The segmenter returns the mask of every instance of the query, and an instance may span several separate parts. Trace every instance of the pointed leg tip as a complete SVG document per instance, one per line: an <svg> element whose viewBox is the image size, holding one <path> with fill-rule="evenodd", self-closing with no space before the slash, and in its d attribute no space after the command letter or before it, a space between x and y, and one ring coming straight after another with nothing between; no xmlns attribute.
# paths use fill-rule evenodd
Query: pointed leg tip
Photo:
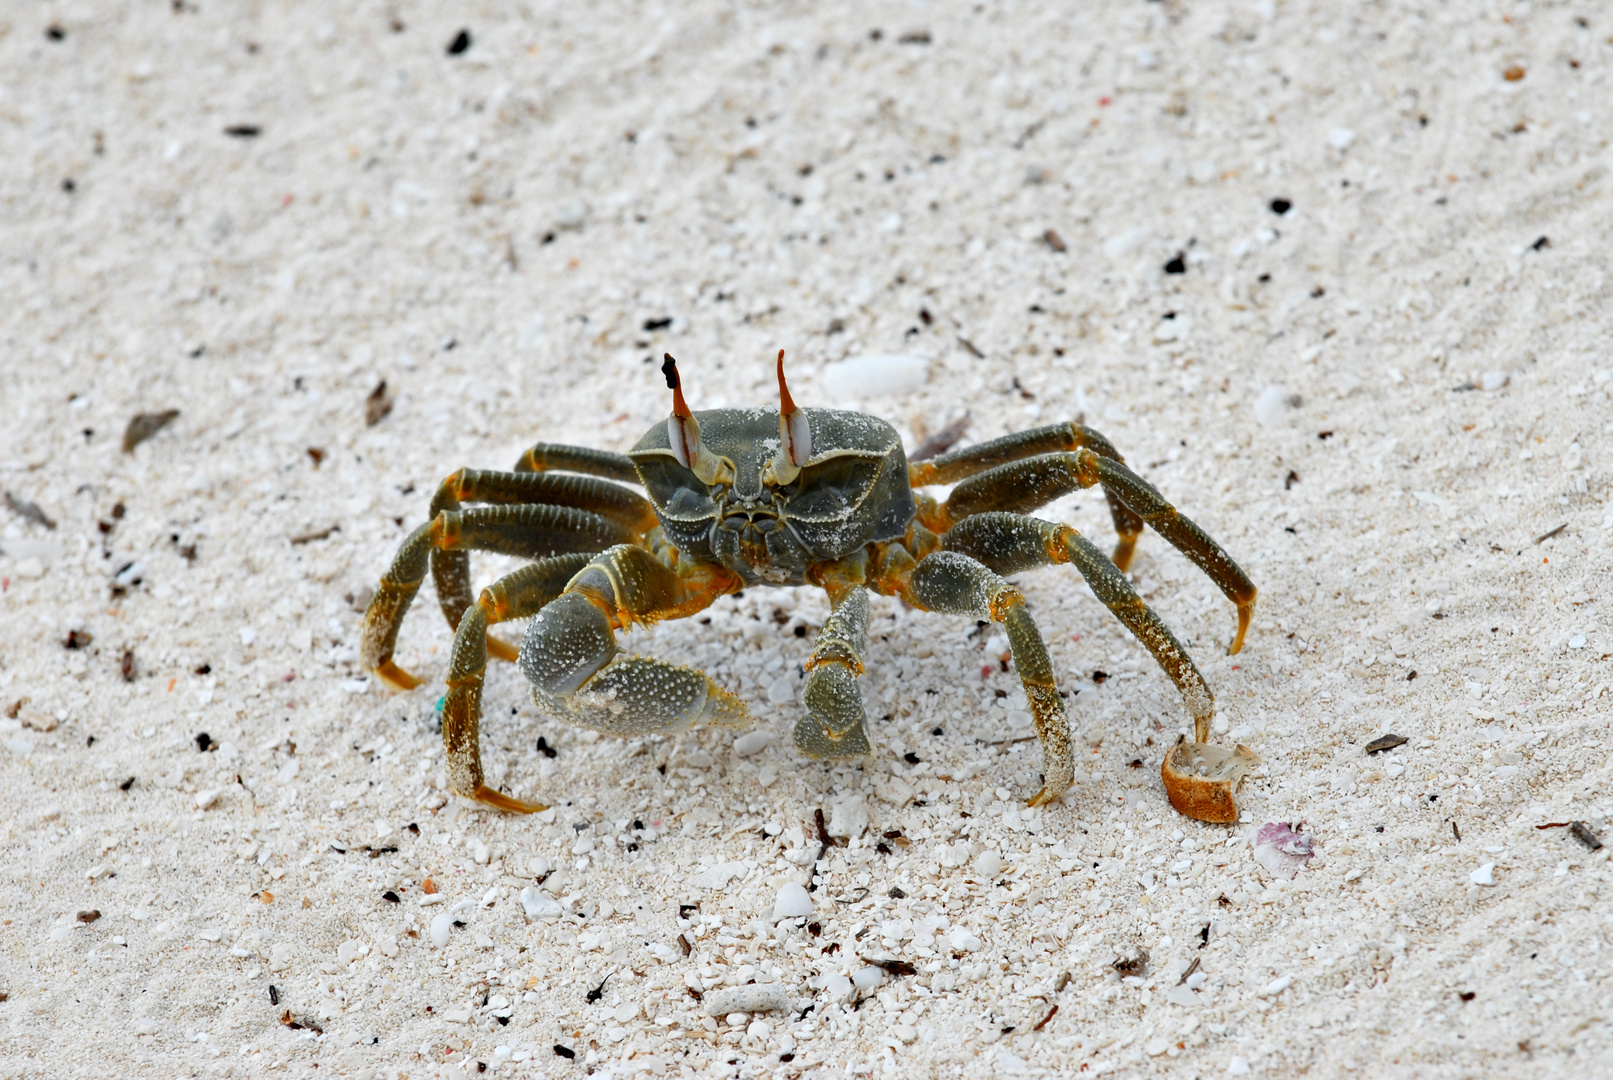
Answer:
<svg viewBox="0 0 1613 1080"><path fill-rule="evenodd" d="M375 668L375 674L384 683L391 688L398 691L409 691L419 686L422 680L414 676L391 661L387 661Z"/></svg>
<svg viewBox="0 0 1613 1080"><path fill-rule="evenodd" d="M1253 600L1238 606L1238 627L1233 641L1228 649L1228 655L1235 655L1241 651L1244 643L1246 634L1252 620Z"/></svg>
<svg viewBox="0 0 1613 1080"><path fill-rule="evenodd" d="M487 652L492 658L508 662L514 662L518 659L519 651L517 647L488 633L486 641Z"/></svg>
<svg viewBox="0 0 1613 1080"><path fill-rule="evenodd" d="M1115 566L1124 573L1128 571L1135 552L1136 544L1136 537L1122 536L1118 541L1111 559Z"/></svg>
<svg viewBox="0 0 1613 1080"><path fill-rule="evenodd" d="M505 812L524 814L537 813L548 809L547 804L531 803L509 796L483 785L479 785L470 796L472 800Z"/></svg>

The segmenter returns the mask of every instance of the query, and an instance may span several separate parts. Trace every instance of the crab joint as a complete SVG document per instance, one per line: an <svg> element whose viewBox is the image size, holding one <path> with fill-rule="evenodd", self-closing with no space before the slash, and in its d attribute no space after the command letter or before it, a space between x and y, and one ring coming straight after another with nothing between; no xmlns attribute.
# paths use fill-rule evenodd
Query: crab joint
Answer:
<svg viewBox="0 0 1613 1080"><path fill-rule="evenodd" d="M812 446L810 427L807 417L795 404L789 392L783 368L784 350L780 348L777 358L777 374L780 397L780 447L771 462L772 479L781 485L793 482L811 456Z"/></svg>
<svg viewBox="0 0 1613 1080"><path fill-rule="evenodd" d="M709 485L724 478L724 472L730 480L733 468L723 459L704 448L700 438L700 426L684 399L675 360L669 353L665 353L662 371L668 386L673 392L673 412L666 422L671 453L680 464L694 472L701 481Z"/></svg>

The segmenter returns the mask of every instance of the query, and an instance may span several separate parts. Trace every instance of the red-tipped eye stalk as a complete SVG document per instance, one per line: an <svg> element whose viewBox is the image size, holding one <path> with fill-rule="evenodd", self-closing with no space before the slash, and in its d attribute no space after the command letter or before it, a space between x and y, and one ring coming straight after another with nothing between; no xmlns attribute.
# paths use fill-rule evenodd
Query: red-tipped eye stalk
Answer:
<svg viewBox="0 0 1613 1080"><path fill-rule="evenodd" d="M812 451L810 427L806 416L794 403L787 386L783 366L785 351L780 349L777 358L777 373L780 396L780 435L781 439L780 464L789 463L796 471L808 461ZM789 470L780 468L781 473Z"/></svg>

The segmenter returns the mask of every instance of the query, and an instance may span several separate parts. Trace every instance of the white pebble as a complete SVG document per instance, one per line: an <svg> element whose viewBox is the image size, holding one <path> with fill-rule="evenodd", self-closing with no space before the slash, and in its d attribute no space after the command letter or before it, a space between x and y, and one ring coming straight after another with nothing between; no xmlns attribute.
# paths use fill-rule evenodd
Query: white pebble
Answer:
<svg viewBox="0 0 1613 1080"><path fill-rule="evenodd" d="M1237 1076L1250 1075L1252 1071L1250 1064L1245 1058L1235 1056L1230 1059L1227 1070L1228 1074Z"/></svg>
<svg viewBox="0 0 1613 1080"><path fill-rule="evenodd" d="M1271 997L1281 994L1293 984L1293 976L1287 975L1274 980L1268 984L1259 992L1262 997Z"/></svg>
<svg viewBox="0 0 1613 1080"><path fill-rule="evenodd" d="M741 986L706 992L704 1004L707 1016L725 1016L736 1013L753 1013L791 1010L792 1003L785 988L776 984L750 984Z"/></svg>
<svg viewBox="0 0 1613 1080"><path fill-rule="evenodd" d="M1277 424L1281 418L1285 402L1288 396L1286 388L1279 384L1270 384L1265 387L1255 401L1253 409L1256 420L1262 427L1270 428Z"/></svg>
<svg viewBox="0 0 1613 1080"><path fill-rule="evenodd" d="M828 830L832 836L847 838L858 836L868 828L869 818L866 802L861 795L853 795L835 804L831 812Z"/></svg>
<svg viewBox="0 0 1613 1080"><path fill-rule="evenodd" d="M983 946L982 940L976 935L966 929L960 928L952 931L949 936L948 941L950 947L953 952L971 952L980 950Z"/></svg>
<svg viewBox="0 0 1613 1080"><path fill-rule="evenodd" d="M564 230L580 229L585 223L589 208L579 199L569 199L560 203L555 212L554 222L557 227Z"/></svg>
<svg viewBox="0 0 1613 1080"><path fill-rule="evenodd" d="M820 383L837 397L844 398L910 394L925 384L928 378L929 362L926 358L907 354L865 354L825 365Z"/></svg>
<svg viewBox="0 0 1613 1080"><path fill-rule="evenodd" d="M742 758L752 756L766 748L772 742L773 736L771 732L764 730L755 730L742 735L735 740L733 747L735 754Z"/></svg>
<svg viewBox="0 0 1613 1080"><path fill-rule="evenodd" d="M1583 649L1587 643L1587 639L1585 635L1581 634L1575 634L1570 639L1567 646L1572 649Z"/></svg>
<svg viewBox="0 0 1613 1080"><path fill-rule="evenodd" d="M1356 134L1353 130L1342 127L1338 127L1331 130L1328 139L1330 145L1335 149L1342 152L1348 149L1355 142Z"/></svg>
<svg viewBox="0 0 1613 1080"><path fill-rule="evenodd" d="M1156 1038L1145 1045L1144 1049L1146 1054L1150 1056L1158 1056L1164 1054L1170 1046L1169 1042L1162 1038Z"/></svg>
<svg viewBox="0 0 1613 1080"><path fill-rule="evenodd" d="M1132 252L1147 238L1148 234L1146 230L1139 227L1111 237L1104 242L1104 252L1111 259L1118 259Z"/></svg>
<svg viewBox="0 0 1613 1080"><path fill-rule="evenodd" d="M852 981L844 975L838 974L833 974L826 979L825 990L831 1000L843 1000L850 997L854 989Z"/></svg>
<svg viewBox="0 0 1613 1080"><path fill-rule="evenodd" d="M852 981L856 987L866 992L878 986L884 977L884 971L876 966L869 965L858 969L852 976Z"/></svg>
<svg viewBox="0 0 1613 1080"><path fill-rule="evenodd" d="M771 1034L771 1026L766 1020L756 1019L748 1025L746 1033L749 1037L761 1040L765 1040Z"/></svg>
<svg viewBox="0 0 1613 1080"><path fill-rule="evenodd" d="M1003 871L1004 863L999 853L992 849L988 849L976 855L973 861L975 868L979 874L987 878L995 877Z"/></svg>
<svg viewBox="0 0 1613 1080"><path fill-rule="evenodd" d="M453 920L450 914L442 913L433 918L429 930L429 936L433 948L441 949L448 943Z"/></svg>
<svg viewBox="0 0 1613 1080"><path fill-rule="evenodd" d="M1508 375L1502 372L1491 371L1483 373L1479 382L1480 387L1483 391L1490 392L1498 391L1507 385L1510 380Z"/></svg>
<svg viewBox="0 0 1613 1080"><path fill-rule="evenodd" d="M1484 863L1470 874L1470 880L1474 885L1487 886L1492 886L1496 884L1494 876L1495 863Z"/></svg>
<svg viewBox="0 0 1613 1080"><path fill-rule="evenodd" d="M786 676L781 677L771 684L768 693L769 701L774 704L789 704L795 700L795 681Z"/></svg>
<svg viewBox="0 0 1613 1080"><path fill-rule="evenodd" d="M527 886L519 893L519 901L528 920L557 918L564 914L564 909L559 902L537 887Z"/></svg>
<svg viewBox="0 0 1613 1080"><path fill-rule="evenodd" d="M799 883L789 882L780 888L774 904L772 917L774 921L809 916L813 913L813 902L807 889Z"/></svg>
<svg viewBox="0 0 1613 1080"><path fill-rule="evenodd" d="M197 809L207 809L217 802L222 793L220 789L206 789L196 794L194 802Z"/></svg>
<svg viewBox="0 0 1613 1080"><path fill-rule="evenodd" d="M542 877L549 873L551 867L549 861L543 856L539 855L533 857L529 860L528 867L531 874L535 877Z"/></svg>

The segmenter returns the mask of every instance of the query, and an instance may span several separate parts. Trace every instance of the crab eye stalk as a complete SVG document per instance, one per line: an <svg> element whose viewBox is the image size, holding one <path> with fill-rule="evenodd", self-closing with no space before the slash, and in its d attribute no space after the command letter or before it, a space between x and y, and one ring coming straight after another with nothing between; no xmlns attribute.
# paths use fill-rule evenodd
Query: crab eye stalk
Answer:
<svg viewBox="0 0 1613 1080"><path fill-rule="evenodd" d="M780 396L780 447L772 462L772 472L778 483L787 484L795 480L811 455L812 449L810 427L806 415L795 405L788 389L783 368L784 350L780 349L777 358L777 373Z"/></svg>
<svg viewBox="0 0 1613 1080"><path fill-rule="evenodd" d="M704 448L700 438L700 427L684 399L675 359L666 352L662 369L668 388L673 391L673 411L666 424L671 451L678 462L695 473L702 482L710 484L719 480L724 472L725 461Z"/></svg>

